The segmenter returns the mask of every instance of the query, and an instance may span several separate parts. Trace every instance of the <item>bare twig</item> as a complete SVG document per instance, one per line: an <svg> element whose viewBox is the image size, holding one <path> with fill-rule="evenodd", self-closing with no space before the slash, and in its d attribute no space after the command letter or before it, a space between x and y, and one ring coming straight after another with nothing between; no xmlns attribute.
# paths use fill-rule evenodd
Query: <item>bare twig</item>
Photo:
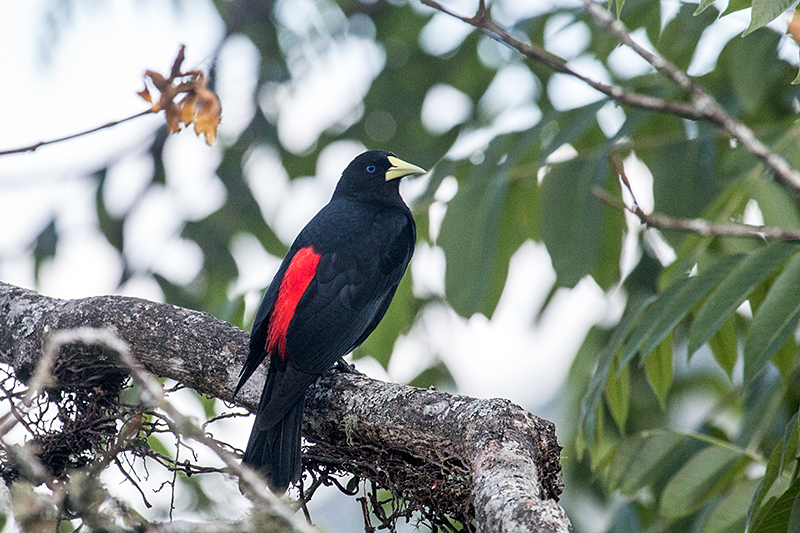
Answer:
<svg viewBox="0 0 800 533"><path fill-rule="evenodd" d="M144 504L148 509L153 507L148 500L144 492L132 475L123 466L121 462L116 456L112 459L118 468L118 469L123 475L136 489L139 493L142 499Z"/></svg>
<svg viewBox="0 0 800 533"><path fill-rule="evenodd" d="M141 112L119 120L109 122L100 126L81 132L46 141L40 141L31 145L13 149L0 150L0 156L19 153L32 152L43 146L49 145L69 140L83 136L105 129L109 128L154 112L156 111L150 108Z"/></svg>
<svg viewBox="0 0 800 533"><path fill-rule="evenodd" d="M609 205L617 209L630 212L639 218L643 224L649 227L666 230L674 230L693 233L703 237L714 236L749 238L764 240L771 239L789 241L800 241L800 232L765 226L758 226L738 224L714 224L702 219L690 219L676 218L656 213L646 214L638 205L628 206L602 189L595 186L592 193L597 197Z"/></svg>
<svg viewBox="0 0 800 533"><path fill-rule="evenodd" d="M52 381L52 377L51 373L53 362L60 348L64 343L64 332L57 332L53 336L48 338L43 349L43 354L38 362L35 373L30 382L29 388L23 399L23 404L26 408L30 408L33 402L41 393L44 387L48 386Z"/></svg>
<svg viewBox="0 0 800 533"><path fill-rule="evenodd" d="M117 352L121 362L130 370L135 382L142 388L140 399L145 405L161 409L169 416L168 422L175 435L183 435L199 442L211 449L226 465L231 472L239 477L240 483L248 489L248 494L261 509L284 522L296 532L312 533L314 529L295 519L292 513L270 492L265 489L265 484L254 471L242 465L231 453L224 449L186 416L181 413L165 398L163 388L133 357L127 343L115 335L110 329L80 328L63 332L65 338L71 337L76 341L88 344L99 344Z"/></svg>
<svg viewBox="0 0 800 533"><path fill-rule="evenodd" d="M574 77L619 103L645 109L677 115L692 120L698 120L706 117L696 107L688 103L670 101L634 92L617 85L610 85L599 82L575 71L562 59L531 43L525 43L515 38L493 20L485 8L481 8L475 16L469 17L458 14L434 0L420 0L424 4L462 21L478 29L496 41L501 42L514 49L532 60L543 64L560 73Z"/></svg>
<svg viewBox="0 0 800 533"><path fill-rule="evenodd" d="M647 213L639 206L621 160L617 153L612 152L609 158L621 181L632 197L632 206L628 205L597 186L593 190L594 195L609 205L621 211L628 211L637 217L646 226L666 230L674 230L693 233L703 237L718 236L752 238L763 240L772 239L790 241L800 241L800 232L760 225L730 224L714 224L703 219L694 219L676 218L656 213Z"/></svg>

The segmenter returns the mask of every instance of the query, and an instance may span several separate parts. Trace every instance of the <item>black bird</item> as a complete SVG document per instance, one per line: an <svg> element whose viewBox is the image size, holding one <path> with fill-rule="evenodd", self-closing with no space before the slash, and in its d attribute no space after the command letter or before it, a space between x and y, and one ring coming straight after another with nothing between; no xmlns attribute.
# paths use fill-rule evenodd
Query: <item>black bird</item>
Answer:
<svg viewBox="0 0 800 533"><path fill-rule="evenodd" d="M416 228L412 214L399 193L399 178L427 172L421 168L403 161L390 152L368 151L356 157L344 171L330 200L298 235L266 292L255 318L251 334L249 355L242 369L234 397L263 360L269 358L268 373L245 454L242 462L262 472L276 493L282 493L302 475L301 426L306 389L338 360L361 344L376 327L386 312L412 256L416 240Z"/></svg>

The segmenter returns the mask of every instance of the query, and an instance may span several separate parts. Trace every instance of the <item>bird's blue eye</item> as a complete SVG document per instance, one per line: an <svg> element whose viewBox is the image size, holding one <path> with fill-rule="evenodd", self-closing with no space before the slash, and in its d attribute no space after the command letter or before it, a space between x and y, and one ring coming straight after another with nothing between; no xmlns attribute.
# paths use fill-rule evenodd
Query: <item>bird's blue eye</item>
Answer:
<svg viewBox="0 0 800 533"><path fill-rule="evenodd" d="M376 167L373 165L368 165L366 169L368 173L373 173L376 171Z"/></svg>

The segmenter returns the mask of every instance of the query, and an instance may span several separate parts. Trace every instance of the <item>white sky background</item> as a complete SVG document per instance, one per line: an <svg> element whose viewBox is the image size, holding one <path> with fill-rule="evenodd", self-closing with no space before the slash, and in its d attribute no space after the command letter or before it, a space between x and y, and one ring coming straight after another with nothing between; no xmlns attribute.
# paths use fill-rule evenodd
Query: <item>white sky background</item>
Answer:
<svg viewBox="0 0 800 533"><path fill-rule="evenodd" d="M206 66L225 29L209 1L174 2L122 0L75 3L75 11L51 48L45 12L52 4L47 0L0 1L0 109L0 151L82 131L141 111L147 106L137 95L145 69L167 72L181 43L187 44L185 66ZM117 292L157 300L164 298L153 280L135 279L117 291L122 263L98 231L94 205L95 183L85 175L119 158L110 171L106 199L110 209L124 213L152 170L142 148L164 118L147 117L75 140L41 148L34 153L0 157L0 280L67 299ZM408 336L399 341L387 375L375 361L359 360L360 369L378 378L404 382L429 365L431 354L439 354L452 372L460 393L481 397L504 396L536 413L555 419L576 414L537 411L556 394L588 329L597 322L615 320L621 310L621 295L606 295L588 278L571 291L559 290L538 323L533 322L555 278L545 247L527 242L513 258L506 288L493 319L477 315L464 320L445 307L431 308ZM189 282L200 267L203 255L196 246L179 238L182 220L202 218L222 205L224 189L214 173L221 147L209 147L191 131L172 136L166 145L167 186L150 194L126 228L126 247L133 264L149 266L175 282ZM291 89L276 87L262 95L260 106L277 118L282 142L292 150L312 145L321 129L361 117L360 101L383 66L382 50L367 39L354 37L319 53L318 60L297 76L302 80ZM269 149L252 154L246 175L266 217L287 243L327 200L343 167L365 147L353 142L339 142L322 152L315 177L290 180ZM219 62L219 90L224 108L220 143L232 142L253 114L246 97L254 88L258 56L251 42L237 37L226 44ZM468 156L499 131L525 127L538 119L537 110L517 96L541 90L525 68L511 67L502 71L515 93L504 92L498 79L497 97L475 104L494 110L499 116L491 128L465 136L456 152ZM233 247L242 276L233 291L247 293L248 311L253 311L280 261L244 238ZM473 104L442 86L432 89L425 121L433 130L459 123ZM412 265L415 290L443 292L444 256L440 249L420 245ZM591 74L604 75L583 53L584 30L579 23L562 32L554 22L547 46ZM55 214L60 237L57 256L43 267L39 287L34 286L32 253L24 248ZM437 15L423 34L423 46L432 53L444 53L467 35L463 25ZM574 107L596 99L596 95L568 79L557 77L547 89L557 106ZM361 517L349 511L316 517L332 531L359 530ZM719 37L704 48L690 70L710 69L725 38ZM230 421L220 429L243 449L251 421ZM618 108L607 106L600 118L610 136L625 117ZM518 15L550 3L508 0L502 13ZM621 49L618 70L635 74L644 69ZM728 16L721 33L728 36L742 31L744 22ZM247 505L226 492L224 508L241 513ZM320 496L313 501L319 512L345 507ZM404 184L407 199L419 193L425 182ZM474 7L468 2L447 2L467 14ZM442 220L443 202L433 206L432 220ZM189 401L180 404L200 416L203 412ZM179 498L177 518L188 512ZM638 197L647 202L647 186ZM439 190L445 201L449 191Z"/></svg>

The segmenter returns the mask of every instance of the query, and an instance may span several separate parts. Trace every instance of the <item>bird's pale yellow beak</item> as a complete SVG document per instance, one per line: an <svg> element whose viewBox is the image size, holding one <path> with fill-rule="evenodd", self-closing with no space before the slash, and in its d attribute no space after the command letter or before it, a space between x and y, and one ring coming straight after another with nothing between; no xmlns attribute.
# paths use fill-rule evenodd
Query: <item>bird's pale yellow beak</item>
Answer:
<svg viewBox="0 0 800 533"><path fill-rule="evenodd" d="M406 162L394 156L388 156L388 160L392 166L386 171L385 180L387 181L404 177L410 175L425 174L427 171L415 165Z"/></svg>

